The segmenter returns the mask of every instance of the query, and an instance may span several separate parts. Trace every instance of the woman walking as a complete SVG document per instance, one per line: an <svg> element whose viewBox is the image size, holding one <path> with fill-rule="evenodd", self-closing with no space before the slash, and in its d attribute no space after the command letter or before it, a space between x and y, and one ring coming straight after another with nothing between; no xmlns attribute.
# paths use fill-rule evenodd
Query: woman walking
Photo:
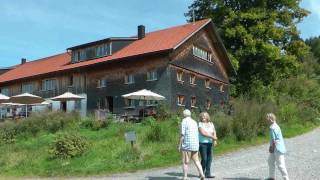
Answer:
<svg viewBox="0 0 320 180"><path fill-rule="evenodd" d="M200 115L199 130L199 141L200 145L199 148L201 159L201 164L206 178L212 178L216 177L211 173L211 164L213 157L213 144L215 147L217 139L214 123L210 122L210 117L208 113L203 111Z"/></svg>

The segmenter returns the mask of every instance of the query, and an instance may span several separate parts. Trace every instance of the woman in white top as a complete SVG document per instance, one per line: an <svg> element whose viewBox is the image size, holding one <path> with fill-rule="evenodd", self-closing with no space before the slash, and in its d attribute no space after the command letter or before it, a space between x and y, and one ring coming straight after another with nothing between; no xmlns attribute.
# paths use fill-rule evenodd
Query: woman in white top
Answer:
<svg viewBox="0 0 320 180"><path fill-rule="evenodd" d="M206 178L214 178L214 176L212 175L210 170L213 157L212 153L213 149L212 147L216 145L217 138L215 129L214 124L210 121L210 117L208 113L203 111L200 115L199 130L199 142L200 144L199 148L201 159L201 164Z"/></svg>

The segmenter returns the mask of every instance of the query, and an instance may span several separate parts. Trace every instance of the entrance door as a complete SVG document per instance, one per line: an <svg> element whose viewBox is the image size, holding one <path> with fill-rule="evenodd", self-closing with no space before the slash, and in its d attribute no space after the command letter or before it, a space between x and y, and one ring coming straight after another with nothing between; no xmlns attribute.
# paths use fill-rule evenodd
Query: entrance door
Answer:
<svg viewBox="0 0 320 180"><path fill-rule="evenodd" d="M61 102L61 110L65 112L67 111L67 102Z"/></svg>
<svg viewBox="0 0 320 180"><path fill-rule="evenodd" d="M106 108L110 111L108 112L113 112L113 96L107 96L106 99L106 103L107 101L106 106Z"/></svg>

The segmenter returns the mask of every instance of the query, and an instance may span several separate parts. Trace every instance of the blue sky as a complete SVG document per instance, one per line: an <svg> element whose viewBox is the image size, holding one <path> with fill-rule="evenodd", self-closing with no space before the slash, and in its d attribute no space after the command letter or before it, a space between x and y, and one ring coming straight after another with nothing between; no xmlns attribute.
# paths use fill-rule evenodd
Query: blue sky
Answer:
<svg viewBox="0 0 320 180"><path fill-rule="evenodd" d="M131 36L136 34L137 25L144 24L147 32L156 30L185 23L187 19L183 16L192 0L91 0L70 0L66 1L62 0L30 0L26 1L12 0L3 0L0 4L0 67L5 67L20 63L22 57L32 60L41 58L64 52L69 47L109 37L126 36ZM320 35L320 0L303 0L302 6L313 13L298 26L303 38Z"/></svg>

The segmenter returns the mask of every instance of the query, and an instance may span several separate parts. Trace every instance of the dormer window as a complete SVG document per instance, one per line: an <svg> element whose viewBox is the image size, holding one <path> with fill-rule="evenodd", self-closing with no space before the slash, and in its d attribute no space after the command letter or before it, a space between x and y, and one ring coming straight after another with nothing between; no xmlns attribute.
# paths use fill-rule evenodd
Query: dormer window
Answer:
<svg viewBox="0 0 320 180"><path fill-rule="evenodd" d="M212 54L210 52L196 46L193 46L193 55L203 60L210 62L212 62Z"/></svg>
<svg viewBox="0 0 320 180"><path fill-rule="evenodd" d="M86 60L88 60L105 56L110 55L111 55L110 50L111 43L106 43L102 44L89 47L85 47L80 49L74 50L72 52L72 62L74 63Z"/></svg>

